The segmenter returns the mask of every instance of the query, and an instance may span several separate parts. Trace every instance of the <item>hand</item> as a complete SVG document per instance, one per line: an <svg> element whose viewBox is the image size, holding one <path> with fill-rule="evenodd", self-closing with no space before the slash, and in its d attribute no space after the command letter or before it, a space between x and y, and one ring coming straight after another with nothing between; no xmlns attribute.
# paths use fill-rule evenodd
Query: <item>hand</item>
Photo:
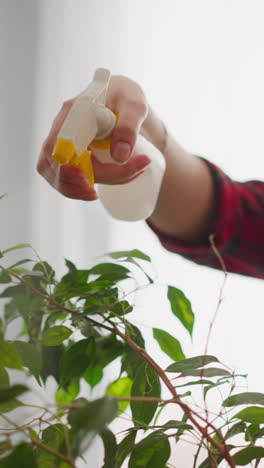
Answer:
<svg viewBox="0 0 264 468"><path fill-rule="evenodd" d="M93 164L95 179L95 183L112 184L122 184L130 181L137 177L143 172L145 167L150 163L150 159L145 155L132 155L136 140L143 123L148 117L149 111L145 96L139 85L133 81L123 76L113 76L110 81L107 95L106 104L114 113L118 115L118 122L113 132L111 146L110 150L112 158L116 160L119 164L102 164L93 156ZM50 185L66 197L75 199L86 200L97 200L96 190L88 185L85 174L80 170L69 165L59 166L52 160L52 154L58 133L76 98L65 102L55 119L48 136L42 146L37 166L37 170L47 181Z"/></svg>

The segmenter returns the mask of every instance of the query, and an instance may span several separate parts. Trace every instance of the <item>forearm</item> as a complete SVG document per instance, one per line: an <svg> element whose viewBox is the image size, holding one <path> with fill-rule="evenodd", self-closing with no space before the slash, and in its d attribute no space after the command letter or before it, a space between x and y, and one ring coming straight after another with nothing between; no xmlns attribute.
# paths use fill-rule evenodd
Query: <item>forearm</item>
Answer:
<svg viewBox="0 0 264 468"><path fill-rule="evenodd" d="M149 220L155 227L165 233L173 235L184 240L188 240L192 241L197 240L205 233L209 227L213 212L215 199L214 189L212 177L208 166L199 158L187 152L176 142L172 136L168 135L164 146L164 131L162 124L152 111L145 125L145 134L159 149L163 149L163 153L166 160L166 169L161 189L155 210Z"/></svg>

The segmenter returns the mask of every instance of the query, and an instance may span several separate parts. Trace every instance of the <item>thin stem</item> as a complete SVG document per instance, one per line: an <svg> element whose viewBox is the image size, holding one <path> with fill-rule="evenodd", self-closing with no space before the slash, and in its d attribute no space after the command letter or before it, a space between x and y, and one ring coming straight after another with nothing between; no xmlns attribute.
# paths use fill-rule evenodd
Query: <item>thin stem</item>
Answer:
<svg viewBox="0 0 264 468"><path fill-rule="evenodd" d="M228 272L224 261L220 253L215 244L214 237L215 239L215 235L214 234L210 234L209 237L209 241L212 249L217 258L218 259L222 269L225 274L229 273Z"/></svg>
<svg viewBox="0 0 264 468"><path fill-rule="evenodd" d="M202 447L204 438L202 436L202 438L199 445L194 457L194 459L193 468L196 468L198 460L198 458L200 451Z"/></svg>
<svg viewBox="0 0 264 468"><path fill-rule="evenodd" d="M40 440L33 437L27 432L27 430L8 418L7 416L2 413L1 412L1 417L9 423L9 424L14 426L18 431L22 432L30 439L32 444L37 446L54 456L67 463L73 468L77 468L73 459L68 457L46 445L40 441Z"/></svg>

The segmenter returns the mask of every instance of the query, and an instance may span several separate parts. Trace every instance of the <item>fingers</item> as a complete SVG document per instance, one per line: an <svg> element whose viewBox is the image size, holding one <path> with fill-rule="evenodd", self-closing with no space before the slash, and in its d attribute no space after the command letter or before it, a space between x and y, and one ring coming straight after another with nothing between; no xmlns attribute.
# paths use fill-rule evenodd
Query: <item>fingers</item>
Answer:
<svg viewBox="0 0 264 468"><path fill-rule="evenodd" d="M83 200L97 200L96 190L88 185L85 174L81 171L71 166L60 166L52 160L52 154L58 133L73 104L76 99L70 99L64 103L54 120L48 136L42 146L39 158L37 164L37 169L38 171L52 187L66 197Z"/></svg>
<svg viewBox="0 0 264 468"><path fill-rule="evenodd" d="M110 185L127 183L136 177L141 174L148 165L150 163L150 159L145 155L141 155L135 156L133 155L127 163L122 165L101 163L95 158L93 158L93 162L94 172L96 175L96 183L101 183Z"/></svg>
<svg viewBox="0 0 264 468"><path fill-rule="evenodd" d="M98 199L95 189L87 184L87 180L85 174L80 170L69 165L60 166L50 159L50 151L46 154L48 146L44 144L37 168L40 173L52 187L66 197L75 199L91 201ZM128 162L124 165L108 164L102 164L93 157L93 164L96 183L113 184L123 184L131 181L140 175L151 161L146 155L139 155L137 156L132 156Z"/></svg>
<svg viewBox="0 0 264 468"><path fill-rule="evenodd" d="M66 197L82 200L94 200L98 199L95 189L89 186L85 175L82 171L69 165L61 166L56 163L52 160L51 156L55 142L53 139L52 132L54 131L56 136L55 120L54 125L46 141L43 145L41 151L37 166L37 170L52 187ZM58 121L57 125L59 125Z"/></svg>
<svg viewBox="0 0 264 468"><path fill-rule="evenodd" d="M86 176L78 169L74 168L70 166L60 166L60 173L58 179L58 183L55 187L61 194L68 198L88 201L92 201L98 199L95 189L87 184ZM54 186L54 182L52 185Z"/></svg>
<svg viewBox="0 0 264 468"><path fill-rule="evenodd" d="M148 112L148 107L146 99L142 90L135 82L124 77L120 77L113 77L109 89L108 103L110 108L118 115L118 121L113 133L110 151L111 151L111 155L117 162L122 163L127 162L133 151L137 137L142 124L146 117Z"/></svg>
<svg viewBox="0 0 264 468"><path fill-rule="evenodd" d="M124 77L112 77L108 92L107 106L115 112L118 116L118 121L113 133L112 138L110 151L112 157L120 164L102 164L93 157L93 162L95 178L96 183L111 184L121 184L129 182L139 176L150 162L150 159L144 155L132 155L136 140L142 124L146 117L148 112L148 106L144 95L140 87L134 82ZM84 200L97 200L97 195L95 189L87 184L87 180L85 174L80 170L69 165L63 166L57 165L52 159L52 154L56 141L57 136L61 128L63 123L76 99L76 98L65 102L55 119L50 130L49 134L42 147L37 166L37 170L46 180L49 184L63 195L69 198Z"/></svg>
<svg viewBox="0 0 264 468"><path fill-rule="evenodd" d="M138 102L123 102L122 106L118 113L118 122L113 133L111 147L110 149L111 155L117 162L122 163L127 162L133 151L140 128L146 116L146 107L144 103Z"/></svg>

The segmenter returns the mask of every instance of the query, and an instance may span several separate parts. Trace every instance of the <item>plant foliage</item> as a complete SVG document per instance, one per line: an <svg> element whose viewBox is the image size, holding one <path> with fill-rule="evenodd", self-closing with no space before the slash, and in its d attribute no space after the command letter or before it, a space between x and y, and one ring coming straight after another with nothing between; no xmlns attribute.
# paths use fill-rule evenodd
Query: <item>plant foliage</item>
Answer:
<svg viewBox="0 0 264 468"><path fill-rule="evenodd" d="M151 257L136 249L130 251L111 252L108 256L109 262L105 261L85 270L80 270L69 260L65 261L66 273L58 280L53 269L46 261L22 259L8 267L1 266L0 279L2 305L0 323L0 468L21 467L34 468L77 467L78 459L85 456L86 450L96 435L101 438L104 449L102 468L121 468L126 460L130 468L164 468L175 465L171 457L171 445L188 439L197 445L193 468L217 467L224 459L231 468L253 462L257 465L264 454L261 444L264 434L264 393L233 393L237 377L214 356L206 355L186 357L180 339L184 333L189 340L192 336L195 318L190 302L182 291L169 284L164 300L176 331L180 321L181 326L177 336L156 327L152 330L153 336L168 362L165 369L148 353L143 332L134 324L134 307L132 291L137 287L154 287L155 282L148 270L151 265ZM46 390L51 380L56 389L51 407L34 405L34 391ZM221 386L227 396L212 416L207 404L208 392ZM115 361L119 374L105 384L104 396L96 399L96 385L105 382L106 368ZM17 423L16 412L28 406L35 408L39 416ZM124 411L128 420L127 429L120 435L114 434L113 423ZM28 244L21 244L2 250L1 255L7 263L9 254L15 250L29 248ZM195 389L200 389L204 404L204 412L194 404ZM169 406L170 420L162 420L162 411ZM20 377L20 383L11 383L14 370ZM16 436L19 432L22 437L18 444ZM136 277L138 271L140 282Z"/></svg>

